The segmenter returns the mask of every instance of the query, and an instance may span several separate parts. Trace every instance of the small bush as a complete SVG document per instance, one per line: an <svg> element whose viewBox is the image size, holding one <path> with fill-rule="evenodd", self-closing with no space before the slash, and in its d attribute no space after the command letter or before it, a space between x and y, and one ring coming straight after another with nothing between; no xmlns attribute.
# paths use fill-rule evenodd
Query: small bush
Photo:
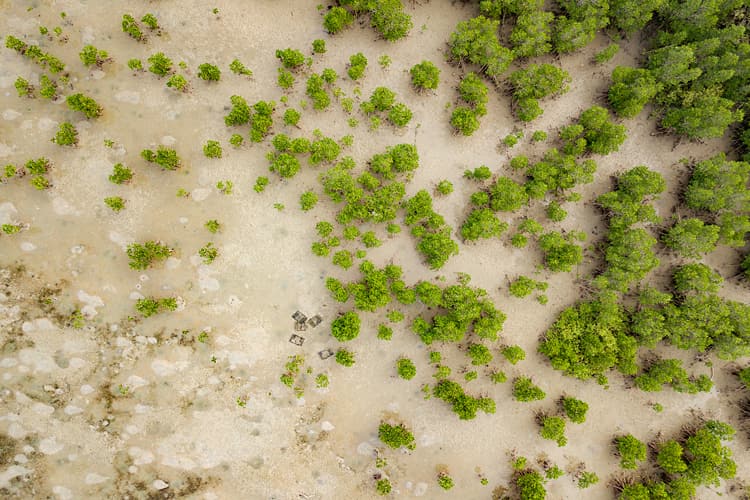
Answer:
<svg viewBox="0 0 750 500"><path fill-rule="evenodd" d="M513 387L513 396L517 401L526 402L535 401L544 399L546 395L544 391L533 383L531 379L527 377L519 377L514 380Z"/></svg>
<svg viewBox="0 0 750 500"><path fill-rule="evenodd" d="M426 60L413 66L410 71L412 85L417 91L428 90L433 90L437 89L439 82L440 70L431 62Z"/></svg>
<svg viewBox="0 0 750 500"><path fill-rule="evenodd" d="M103 109L96 102L95 100L80 93L70 95L66 98L66 102L69 108L74 111L80 111L88 118L95 118L101 115Z"/></svg>
<svg viewBox="0 0 750 500"><path fill-rule="evenodd" d="M74 146L78 144L78 133L75 127L69 122L61 123L57 132L55 136L52 141L59 145L64 146Z"/></svg>
<svg viewBox="0 0 750 500"><path fill-rule="evenodd" d="M221 70L216 66L208 63L204 63L199 66L197 76L202 79L206 81L219 81L221 76Z"/></svg>
<svg viewBox="0 0 750 500"><path fill-rule="evenodd" d="M358 80L363 76L368 63L367 59L361 52L351 56L349 60L349 65L347 71L347 73L352 80Z"/></svg>
<svg viewBox="0 0 750 500"><path fill-rule="evenodd" d="M219 142L214 140L208 140L203 147L203 151L204 155L208 158L221 158L223 153L222 148Z"/></svg>
<svg viewBox="0 0 750 500"><path fill-rule="evenodd" d="M416 446L415 438L411 432L404 424L391 425L383 421L378 428L378 437L383 443L392 448L397 449L403 446L410 450L414 450Z"/></svg>
<svg viewBox="0 0 750 500"><path fill-rule="evenodd" d="M149 57L147 60L150 65L149 67L149 71L160 77L163 77L170 73L172 69L172 60L167 57L164 53L158 52Z"/></svg>
<svg viewBox="0 0 750 500"><path fill-rule="evenodd" d="M580 424L585 422L586 418L586 414L590 406L585 401L570 397L562 397L561 401L564 412L571 421Z"/></svg>
<svg viewBox="0 0 750 500"><path fill-rule="evenodd" d="M402 378L406 380L411 380L416 374L416 367L410 359L406 358L400 358L396 364L398 375Z"/></svg>

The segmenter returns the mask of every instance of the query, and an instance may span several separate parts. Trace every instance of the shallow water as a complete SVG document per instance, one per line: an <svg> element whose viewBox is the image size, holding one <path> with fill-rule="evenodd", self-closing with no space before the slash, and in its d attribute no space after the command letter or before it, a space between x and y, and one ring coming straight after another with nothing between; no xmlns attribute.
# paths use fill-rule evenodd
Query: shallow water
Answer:
<svg viewBox="0 0 750 500"><path fill-rule="evenodd" d="M330 321L345 308L331 299L324 285L326 276L354 279L357 270L342 271L310 253L317 221L334 219L335 207L322 194L316 177L325 167L307 166L290 182L273 177L264 194L251 190L256 177L267 173L268 142L231 148L223 121L230 95L280 102L274 49L292 47L308 52L312 39L326 38L328 53L315 57L314 70L332 66L343 77L349 55L361 50L371 60L360 89L366 98L375 86L387 85L415 112L404 132L385 126L370 134L364 121L354 130L335 101L329 112L303 111L300 130L284 128L277 110L274 131L309 137L316 128L335 139L353 133L354 145L343 150L360 164L392 144L414 142L422 163L407 186L408 195L448 178L457 188L449 197L435 199L435 208L453 228L462 222L473 185L461 179L464 170L483 164L511 176L507 161L515 153L540 154L546 146L529 143L532 130L553 131L602 97L610 70L590 66L590 56L607 43L604 39L559 62L574 77L569 94L544 104L545 114L526 128L527 137L510 152L497 144L516 127L507 96L495 91L480 130L469 139L452 135L447 123L461 69L444 64L445 42L457 21L472 14L468 6L443 2L408 7L416 26L407 40L392 44L377 40L372 29L356 27L335 38L324 36L315 3L295 1L127 3L134 16L153 11L165 32L140 45L119 31L123 7L104 2L32 2L0 1L0 30L41 46L66 61L74 89L93 96L104 107L104 116L89 122L68 110L63 101L17 99L13 83L18 74L36 83L41 69L9 50L0 50L0 162L19 164L42 155L52 159L52 189L39 193L24 178L0 185L0 223L23 223L23 232L0 236L0 341L0 431L10 438L9 459L0 466L0 491L13 498L375 498L373 474L385 473L394 485L394 497L490 498L492 489L509 484L509 454L514 451L533 460L543 454L564 469L583 462L603 480L581 494L569 476L548 483L549 498L610 498L606 479L619 469L609 443L615 434L631 432L646 441L661 431L676 432L693 409L733 422L737 415L729 404L736 385L722 363L691 365L693 373L712 373L717 387L706 395L627 391L625 379L613 373L609 389L564 377L536 353L537 340L559 311L580 297L576 274L586 275L593 263L565 275L536 270L542 257L534 245L519 251L504 240L465 245L438 274L424 266L407 231L392 239L373 226L385 245L367 254L378 266L392 261L404 267L407 283L466 272L508 316L500 343L522 345L528 358L514 367L496 357L494 364L509 376L530 375L548 394L547 400L529 405L512 401L510 383L492 386L484 375L467 385L472 394L486 394L497 400L497 414L460 422L441 401L423 399L422 384L433 382L426 349L406 326L420 308L408 308L390 343L375 338L385 313L363 315L363 332L350 346L358 354L355 366L347 369L316 353L338 345L330 336ZM726 146L722 141L675 145L670 137L654 135L653 121L627 121L629 137L619 152L600 160L595 182L580 190L587 203L566 206L571 215L558 228L586 230L592 243L604 234L604 223L589 201L611 187L609 175L642 163L662 171L674 194L681 174L678 159L707 157ZM569 445L561 449L539 438L533 412L552 409L563 392L585 400L591 407L586 424L568 426ZM130 57L145 58L158 50L187 63L191 92L179 95L150 73L133 74L125 64ZM376 471L377 428L381 419L395 416L410 425L418 442L414 452L383 451L388 466ZM144 272L128 269L126 245L157 238L177 250L171 259ZM442 68L441 86L434 95L416 95L409 87L408 68L426 58ZM535 274L550 283L547 306L507 294L507 277ZM139 158L139 151L162 143L174 147L185 163L179 171L163 172ZM133 320L135 299L150 295L179 297L181 305L177 312ZM278 381L289 355L304 355L302 399ZM289 343L295 310L323 316L323 324L307 330L301 348ZM99 73L86 70L76 55L86 42L108 51L112 58ZM72 119L79 131L80 146L66 149L49 142L59 122ZM409 382L395 377L394 362L403 355L416 361L418 376ZM202 62L214 62L223 70L220 83L205 83L193 75ZM135 170L131 184L117 187L106 179L118 161ZM732 442L740 477L750 477L746 438ZM727 277L736 257L724 248L707 259ZM322 201L308 214L299 210L299 195L310 188L319 192ZM434 479L440 466L447 466L457 486L444 494ZM225 147L222 160L204 158L200 147L211 138ZM468 365L456 347L444 347L444 355L456 373ZM211 240L220 251L217 261L204 265L196 252ZM252 79L231 74L226 67L236 57L255 72ZM38 26L62 26L67 44L39 35ZM639 48L632 41L611 64L632 64ZM127 208L116 215L101 200L118 194L127 200ZM296 108L304 97L304 78L299 78L288 100ZM70 326L69 315L77 308L87 317L83 329ZM729 281L722 292L734 298L747 296L740 285ZM676 199L670 193L657 202L661 214L667 216ZM315 375L326 372L332 381L327 389L315 389ZM208 219L219 219L223 231L213 236L203 226ZM235 193L223 196L214 185L231 178ZM378 67L377 57L387 52L394 63L386 70ZM506 219L544 213L541 204ZM355 84L343 78L341 88L352 97ZM666 407L661 414L649 409L656 400Z"/></svg>

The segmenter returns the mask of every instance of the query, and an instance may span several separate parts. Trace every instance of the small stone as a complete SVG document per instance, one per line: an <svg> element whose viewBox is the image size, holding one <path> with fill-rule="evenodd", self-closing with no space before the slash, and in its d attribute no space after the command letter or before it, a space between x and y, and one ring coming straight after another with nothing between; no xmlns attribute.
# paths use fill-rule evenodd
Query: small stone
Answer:
<svg viewBox="0 0 750 500"><path fill-rule="evenodd" d="M165 489L169 487L169 484L159 478L152 483L152 486L157 490L161 490Z"/></svg>
<svg viewBox="0 0 750 500"><path fill-rule="evenodd" d="M321 429L324 431L329 432L335 429L335 427L331 422L327 421L323 421L321 424Z"/></svg>

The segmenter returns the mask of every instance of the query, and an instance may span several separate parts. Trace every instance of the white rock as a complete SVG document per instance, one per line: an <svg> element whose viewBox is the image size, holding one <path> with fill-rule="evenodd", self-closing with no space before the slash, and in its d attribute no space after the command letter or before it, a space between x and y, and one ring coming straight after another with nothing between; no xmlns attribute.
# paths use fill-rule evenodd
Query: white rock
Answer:
<svg viewBox="0 0 750 500"><path fill-rule="evenodd" d="M211 193L211 189L205 188L195 188L191 193L191 198L194 200L199 202L205 200Z"/></svg>
<svg viewBox="0 0 750 500"><path fill-rule="evenodd" d="M181 217L178 219L181 224L187 224L189 220L187 217Z"/></svg>
<svg viewBox="0 0 750 500"><path fill-rule="evenodd" d="M5 224L12 223L13 217L17 212L17 210L13 203L9 202L0 203L0 224Z"/></svg>
<svg viewBox="0 0 750 500"><path fill-rule="evenodd" d="M81 386L80 391L81 394L86 395L93 393L95 390L91 385L85 384Z"/></svg>
<svg viewBox="0 0 750 500"><path fill-rule="evenodd" d="M108 480L109 478L96 473L88 473L85 477L84 482L88 485L100 484Z"/></svg>
<svg viewBox="0 0 750 500"><path fill-rule="evenodd" d="M52 201L53 211L58 215L78 215L77 210L66 200L61 197L55 197Z"/></svg>
<svg viewBox="0 0 750 500"><path fill-rule="evenodd" d="M174 145L177 141L173 136L166 135L168 136L163 136L161 139L161 143L166 146L170 146Z"/></svg>
<svg viewBox="0 0 750 500"><path fill-rule="evenodd" d="M134 291L129 294L129 298L132 300L136 300L143 299L144 297L142 294L136 291Z"/></svg>
<svg viewBox="0 0 750 500"><path fill-rule="evenodd" d="M7 109L3 111L2 116L4 120L10 121L14 120L23 114L19 112L12 109Z"/></svg>
<svg viewBox="0 0 750 500"><path fill-rule="evenodd" d="M56 441L55 437L43 438L39 443L39 449L43 454L48 455L52 455L57 453L61 451L64 447L64 445Z"/></svg>
<svg viewBox="0 0 750 500"><path fill-rule="evenodd" d="M95 80L100 80L106 76L106 74L104 71L100 70L95 70L93 71L92 72L92 78Z"/></svg>
<svg viewBox="0 0 750 500"><path fill-rule="evenodd" d="M6 488L10 486L10 481L18 477L26 475L32 472L31 470L19 465L13 465L9 467L9 468L2 472L0 472L0 488Z"/></svg>
<svg viewBox="0 0 750 500"><path fill-rule="evenodd" d="M16 422L12 422L8 427L7 433L9 437L19 440L25 438L29 433L21 425Z"/></svg>
<svg viewBox="0 0 750 500"><path fill-rule="evenodd" d="M357 447L357 453L364 456L372 456L375 450L375 447L371 444L370 443L365 441L366 442L361 442Z"/></svg>
<svg viewBox="0 0 750 500"><path fill-rule="evenodd" d="M54 128L58 126L58 122L47 117L44 117L39 119L37 123L37 127L39 130L46 131L52 130Z"/></svg>
<svg viewBox="0 0 750 500"><path fill-rule="evenodd" d="M169 484L159 478L152 483L152 486L157 490L161 490L165 489L169 487Z"/></svg>
<svg viewBox="0 0 750 500"><path fill-rule="evenodd" d="M148 385L148 381L136 375L132 375L127 378L126 383L127 386L134 390L144 386Z"/></svg>
<svg viewBox="0 0 750 500"><path fill-rule="evenodd" d="M97 315L96 307L102 307L105 305L102 299L98 296L90 295L83 290L79 290L77 294L78 299L82 302L86 304L81 310L84 315L88 318L92 318Z"/></svg>
<svg viewBox="0 0 750 500"><path fill-rule="evenodd" d="M49 373L56 369L56 364L51 356L33 349L22 349L19 353L19 361L24 365L33 365L35 372L42 372Z"/></svg>
<svg viewBox="0 0 750 500"><path fill-rule="evenodd" d="M335 427L331 422L327 421L323 421L321 424L321 429L324 431L329 432L335 429Z"/></svg>
<svg viewBox="0 0 750 500"><path fill-rule="evenodd" d="M73 405L68 405L63 409L64 413L71 416L79 414L83 412L83 409Z"/></svg>
<svg viewBox="0 0 750 500"><path fill-rule="evenodd" d="M14 456L13 460L17 463L23 464L28 462L28 458L23 454L18 454Z"/></svg>
<svg viewBox="0 0 750 500"><path fill-rule="evenodd" d="M86 366L87 362L86 361L82 359L77 357L74 357L70 359L69 363L69 367L73 369L79 369L85 366Z"/></svg>
<svg viewBox="0 0 750 500"><path fill-rule="evenodd" d="M127 238L123 235L115 231L110 231L108 235L109 240L119 245L124 249L128 246L128 242Z"/></svg>
<svg viewBox="0 0 750 500"><path fill-rule="evenodd" d="M57 496L59 500L73 500L73 495L70 489L59 485L57 485L52 488L53 493Z"/></svg>
<svg viewBox="0 0 750 500"><path fill-rule="evenodd" d="M32 243L28 242L22 242L20 245L21 250L25 252L29 252L33 251L38 247Z"/></svg>
<svg viewBox="0 0 750 500"><path fill-rule="evenodd" d="M115 94L115 99L120 102L123 102L136 105L140 103L140 92L124 90Z"/></svg>
<svg viewBox="0 0 750 500"><path fill-rule="evenodd" d="M423 496L426 492L428 488L428 484L423 482L418 482L420 483L417 483L414 489L414 496Z"/></svg>
<svg viewBox="0 0 750 500"><path fill-rule="evenodd" d="M15 366L19 363L18 362L16 358L8 357L10 358L4 358L0 359L0 368L10 368Z"/></svg>
<svg viewBox="0 0 750 500"><path fill-rule="evenodd" d="M54 407L37 402L32 405L32 410L36 413L42 415L52 415L54 412Z"/></svg>

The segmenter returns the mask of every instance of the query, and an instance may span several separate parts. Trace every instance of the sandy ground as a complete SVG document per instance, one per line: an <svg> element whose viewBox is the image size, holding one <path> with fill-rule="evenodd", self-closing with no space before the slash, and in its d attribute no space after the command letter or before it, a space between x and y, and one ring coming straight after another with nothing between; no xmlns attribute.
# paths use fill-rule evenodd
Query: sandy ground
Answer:
<svg viewBox="0 0 750 500"><path fill-rule="evenodd" d="M20 222L29 227L17 235L0 237L0 342L0 431L5 435L0 490L11 498L375 498L373 474L386 474L394 485L393 497L487 498L510 481L509 453L516 452L534 460L546 457L568 471L583 463L603 481L580 493L569 474L548 484L549 498L611 498L607 481L619 468L610 443L616 434L632 433L644 441L675 433L696 412L736 423L737 385L725 364L713 358L713 369L682 352L667 351L686 360L692 373L711 373L716 386L709 394L641 393L615 373L608 388L564 377L536 353L537 339L562 309L581 297L576 278L587 274L598 259L596 252L574 273L555 274L537 270L542 258L534 244L521 251L510 246L509 237L467 245L437 274L424 266L407 231L390 240L382 227L373 228L386 243L367 256L379 265L392 261L404 267L407 284L441 275L453 283L458 272L469 273L508 316L499 344L519 344L528 358L514 367L497 356L492 366L512 376L529 374L549 394L546 400L531 405L512 401L510 384L491 385L483 373L467 390L495 398L498 413L460 422L441 401L425 400L420 388L432 380L426 349L406 327L420 308L404 308L407 318L388 343L374 337L384 313L363 315L364 331L351 347L358 355L356 366L347 369L316 353L337 343L329 336L329 323L342 308L324 290L325 277L355 278L355 269L345 272L310 253L316 221L333 220L336 208L323 198L317 177L322 168L305 166L296 178L283 182L274 177L263 195L251 190L255 177L266 174L268 143L231 148L222 118L234 93L250 101L280 99L274 50L293 46L309 53L311 40L325 37L329 52L315 57L314 70L332 67L343 76L349 55L361 50L371 61L359 88L366 98L375 86L388 85L414 112L413 121L401 132L386 125L371 133L364 122L352 130L338 103L325 112L304 110L300 130L283 128L278 111L274 130L308 138L316 128L335 139L353 133L354 145L344 150L362 166L374 154L400 142L416 143L422 163L407 187L408 195L448 178L457 189L434 206L454 228L461 224L474 185L462 179L463 170L485 164L497 173L514 176L506 162L517 153L538 157L550 144L530 144L533 130L555 131L593 103L602 104L612 66L634 62L640 47L631 40L608 66L591 66L591 55L609 42L600 38L580 53L558 60L573 78L570 93L543 104L544 115L524 128L511 117L509 97L493 90L488 113L472 138L453 136L447 122L462 69L444 63L445 42L457 21L473 15L469 6L439 1L409 8L415 27L407 40L392 44L377 40L372 29L358 26L335 38L324 35L315 2L256 0L249 2L128 2L128 13L154 12L166 33L140 45L119 31L123 8L106 2L46 1L27 12L27 2L0 1L0 31L41 45L67 63L75 90L90 94L105 108L102 118L85 123L60 101L17 99L13 83L18 74L36 83L40 69L7 49L0 51L0 162L18 164L43 155L53 160L52 189L37 193L23 180L0 185L0 223ZM585 230L593 247L606 230L590 200L611 188L610 175L642 163L662 172L670 189L657 203L660 215L669 216L685 173L680 158L705 158L727 147L721 140L689 145L658 134L645 115L627 122L628 138L618 153L599 159L595 182L581 189L584 202L564 205L570 217L548 228ZM533 412L553 409L561 394L573 395L591 404L587 423L568 427L569 444L561 449L539 437ZM125 63L131 57L145 58L158 50L187 65L193 91L177 95L149 72L134 76ZM376 471L377 426L382 418L395 416L412 427L419 446L410 454L384 450L387 467ZM141 273L127 268L126 244L159 238L178 250L166 264ZM141 321L129 320L136 297L172 294L185 303L179 311ZM507 280L523 273L550 282L548 305L508 296ZM421 96L410 90L408 68L426 58L442 69L440 89ZM173 145L185 162L181 171L162 172L139 159L139 150L159 144ZM288 355L305 355L304 397L299 399L278 381ZM293 330L292 312L299 310L325 318L300 348L287 342ZM99 71L88 71L76 56L86 42L108 51L114 60ZM79 148L62 148L49 142L59 122L72 119L80 132ZM735 271L737 252L722 248L706 259L728 279ZM132 184L118 187L106 180L114 163L123 162L136 172ZM750 476L746 436L740 436L731 443L741 478ZM419 375L410 382L395 378L394 361L405 354L415 361ZM194 76L203 61L218 64L224 72L220 83L210 85ZM321 194L321 203L308 214L298 209L299 195L310 188ZM196 251L210 240L219 248L220 256L210 267L201 263ZM446 465L457 485L449 493L438 489L435 470ZM209 138L223 142L222 160L205 159L200 148ZM456 373L468 365L455 346L441 349ZM39 25L63 27L66 45L39 35ZM527 136L511 150L500 146L500 138L521 127ZM114 215L101 201L117 194L127 199L127 210ZM226 67L236 57L255 72L251 79L231 74ZM700 498L734 497L733 484L700 491ZM746 297L747 289L731 278L721 292L734 299ZM527 215L543 218L543 203L505 217L511 224ZM66 319L76 307L87 313L86 327L75 330ZM288 96L291 107L305 100L303 77ZM653 280L663 279L675 259L665 253ZM211 236L202 225L214 217L222 222L222 233ZM234 194L223 195L213 186L225 178L234 181ZM319 373L329 374L330 388L316 390L313 378ZM386 70L376 64L383 53L394 61ZM344 78L339 85L352 97L355 84ZM187 199L174 196L180 187L192 193ZM665 406L661 414L650 409L655 401Z"/></svg>

